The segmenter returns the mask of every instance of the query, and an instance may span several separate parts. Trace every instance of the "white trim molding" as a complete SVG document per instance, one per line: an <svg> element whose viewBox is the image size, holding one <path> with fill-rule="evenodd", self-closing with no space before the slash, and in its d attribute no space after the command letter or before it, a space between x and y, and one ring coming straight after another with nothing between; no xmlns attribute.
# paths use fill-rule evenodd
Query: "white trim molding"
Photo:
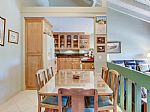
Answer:
<svg viewBox="0 0 150 112"><path fill-rule="evenodd" d="M78 16L89 17L93 17L100 14L106 14L106 9L108 8L104 7L23 7L21 11L22 15L27 17L30 16L34 17L35 16L43 16L41 17L48 16Z"/></svg>
<svg viewBox="0 0 150 112"><path fill-rule="evenodd" d="M137 2L144 4L148 6L150 6L150 0L134 0Z"/></svg>

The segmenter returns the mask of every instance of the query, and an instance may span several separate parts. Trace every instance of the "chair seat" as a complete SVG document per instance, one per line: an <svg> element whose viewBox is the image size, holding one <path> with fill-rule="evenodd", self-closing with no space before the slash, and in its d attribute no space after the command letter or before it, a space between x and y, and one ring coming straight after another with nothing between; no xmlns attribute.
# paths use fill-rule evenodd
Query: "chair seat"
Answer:
<svg viewBox="0 0 150 112"><path fill-rule="evenodd" d="M84 112L94 112L94 108L85 108ZM66 108L64 112L72 112L72 109L70 108Z"/></svg>
<svg viewBox="0 0 150 112"><path fill-rule="evenodd" d="M58 97L56 96L48 96L44 98L42 102L42 103L47 104L54 105L58 105ZM69 98L68 96L63 96L62 99L62 105L65 106L66 106Z"/></svg>
<svg viewBox="0 0 150 112"><path fill-rule="evenodd" d="M110 99L108 98L110 97L104 96L99 96L98 99L98 107L108 106L112 106L113 105ZM86 108L94 108L94 97L92 96L88 97L86 97L86 102L87 100L86 104Z"/></svg>

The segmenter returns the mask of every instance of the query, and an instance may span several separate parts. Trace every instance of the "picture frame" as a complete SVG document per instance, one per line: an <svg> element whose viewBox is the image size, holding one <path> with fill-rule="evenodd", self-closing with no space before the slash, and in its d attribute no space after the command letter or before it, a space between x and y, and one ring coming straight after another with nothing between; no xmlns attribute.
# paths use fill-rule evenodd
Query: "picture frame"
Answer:
<svg viewBox="0 0 150 112"><path fill-rule="evenodd" d="M107 27L106 29L107 25L106 26L107 22L107 16L106 15L102 15L100 16L96 16L95 19L95 34L107 34Z"/></svg>
<svg viewBox="0 0 150 112"><path fill-rule="evenodd" d="M107 53L121 53L121 42L119 41L109 41L111 42L107 42Z"/></svg>
<svg viewBox="0 0 150 112"><path fill-rule="evenodd" d="M96 39L97 43L98 44L105 44L105 37L99 36L96 37L97 41Z"/></svg>
<svg viewBox="0 0 150 112"><path fill-rule="evenodd" d="M11 43L18 44L19 40L19 33L15 31L9 29L8 32L8 42Z"/></svg>
<svg viewBox="0 0 150 112"><path fill-rule="evenodd" d="M0 16L0 45L3 46L4 46L5 37L5 33L6 23L6 19Z"/></svg>
<svg viewBox="0 0 150 112"><path fill-rule="evenodd" d="M97 48L97 52L105 52L105 46L98 45Z"/></svg>

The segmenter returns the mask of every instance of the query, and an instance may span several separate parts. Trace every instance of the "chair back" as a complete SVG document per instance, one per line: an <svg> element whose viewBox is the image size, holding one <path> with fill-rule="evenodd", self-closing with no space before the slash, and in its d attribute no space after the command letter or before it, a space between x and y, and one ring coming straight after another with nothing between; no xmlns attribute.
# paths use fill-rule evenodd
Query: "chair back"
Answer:
<svg viewBox="0 0 150 112"><path fill-rule="evenodd" d="M53 67L49 67L51 68L51 73L53 77L54 75Z"/></svg>
<svg viewBox="0 0 150 112"><path fill-rule="evenodd" d="M49 81L52 77L53 76L52 73L51 67L50 67L46 69L47 71L47 75Z"/></svg>
<svg viewBox="0 0 150 112"><path fill-rule="evenodd" d="M108 69L106 67L102 67L102 76L103 80L107 83L108 73Z"/></svg>
<svg viewBox="0 0 150 112"><path fill-rule="evenodd" d="M114 104L117 104L117 99L119 84L119 73L117 71L113 70L109 70L108 75L108 84L113 91Z"/></svg>
<svg viewBox="0 0 150 112"><path fill-rule="evenodd" d="M98 108L98 94L96 90L94 89L88 89L74 88L70 89L60 88L58 91L58 98L59 112L62 112L62 96L69 96L71 97L72 111L73 112L84 112L85 106L85 96L94 96L94 112L97 112Z"/></svg>
<svg viewBox="0 0 150 112"><path fill-rule="evenodd" d="M46 70L45 69L41 69L37 71L35 76L36 78L37 91L38 90L39 90L46 84L48 80L46 74Z"/></svg>

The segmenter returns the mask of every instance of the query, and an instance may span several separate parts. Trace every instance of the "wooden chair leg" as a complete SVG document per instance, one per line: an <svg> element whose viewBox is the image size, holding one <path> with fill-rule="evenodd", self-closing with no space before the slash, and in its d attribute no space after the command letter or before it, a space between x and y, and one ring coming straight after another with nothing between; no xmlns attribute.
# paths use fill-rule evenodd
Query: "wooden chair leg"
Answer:
<svg viewBox="0 0 150 112"><path fill-rule="evenodd" d="M51 109L45 108L45 111L43 112L55 112Z"/></svg>
<svg viewBox="0 0 150 112"><path fill-rule="evenodd" d="M38 106L38 112L41 112L41 108L42 107Z"/></svg>
<svg viewBox="0 0 150 112"><path fill-rule="evenodd" d="M115 108L114 107L113 112L117 112L117 108Z"/></svg>

